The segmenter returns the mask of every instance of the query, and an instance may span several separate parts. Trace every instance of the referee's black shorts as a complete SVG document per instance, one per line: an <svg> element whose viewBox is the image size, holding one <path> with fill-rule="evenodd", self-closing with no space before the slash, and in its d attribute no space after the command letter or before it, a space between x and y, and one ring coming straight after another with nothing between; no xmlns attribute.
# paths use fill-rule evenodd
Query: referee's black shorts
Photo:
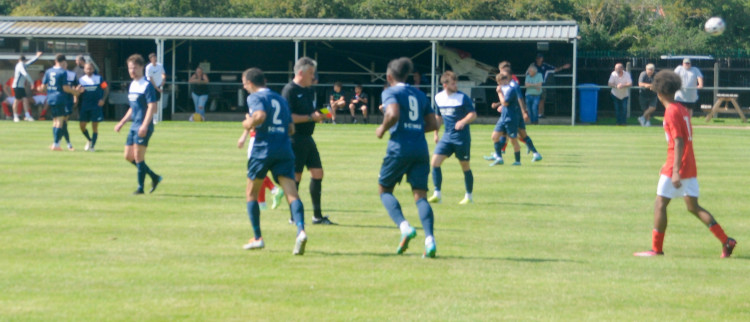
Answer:
<svg viewBox="0 0 750 322"><path fill-rule="evenodd" d="M295 157L295 173L302 173L305 167L309 169L322 168L322 165L319 152L316 144L312 137L313 136L292 136L292 147Z"/></svg>

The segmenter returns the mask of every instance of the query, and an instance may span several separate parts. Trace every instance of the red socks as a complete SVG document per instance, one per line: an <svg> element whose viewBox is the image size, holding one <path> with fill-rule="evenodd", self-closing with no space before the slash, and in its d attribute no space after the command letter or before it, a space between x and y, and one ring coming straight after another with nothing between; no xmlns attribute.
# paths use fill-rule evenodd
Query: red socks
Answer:
<svg viewBox="0 0 750 322"><path fill-rule="evenodd" d="M666 234L662 232L658 232L655 228L652 232L652 250L657 253L663 253L663 244L665 235Z"/></svg>
<svg viewBox="0 0 750 322"><path fill-rule="evenodd" d="M265 190L267 189L271 190L275 187L273 183L267 175L264 180L261 188L259 192L258 199L259 202L265 202Z"/></svg>
<svg viewBox="0 0 750 322"><path fill-rule="evenodd" d="M719 239L722 244L726 244L728 237L723 230L719 224L717 223L708 228L714 235L717 239Z"/></svg>

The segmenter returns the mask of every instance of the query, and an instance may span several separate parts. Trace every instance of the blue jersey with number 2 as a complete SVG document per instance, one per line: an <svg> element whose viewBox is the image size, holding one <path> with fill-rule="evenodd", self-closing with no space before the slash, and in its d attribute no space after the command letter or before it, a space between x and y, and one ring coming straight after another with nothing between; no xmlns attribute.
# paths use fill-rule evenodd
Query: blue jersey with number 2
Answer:
<svg viewBox="0 0 750 322"><path fill-rule="evenodd" d="M413 87L407 84L400 83L383 91L381 96L383 104L386 108L391 104L399 104L400 116L398 121L394 126L389 129L390 137L386 155L394 157L404 157L420 155L429 153L424 133L425 120L425 116L429 114L434 114L434 110L428 105L428 101L424 93Z"/></svg>
<svg viewBox="0 0 750 322"><path fill-rule="evenodd" d="M266 88L264 88L247 97L247 103L251 117L256 111L264 111L266 115L264 122L255 128L256 135L250 158L263 159L282 159L293 158L293 154L289 134L289 126L292 122L290 109L286 100L278 94Z"/></svg>

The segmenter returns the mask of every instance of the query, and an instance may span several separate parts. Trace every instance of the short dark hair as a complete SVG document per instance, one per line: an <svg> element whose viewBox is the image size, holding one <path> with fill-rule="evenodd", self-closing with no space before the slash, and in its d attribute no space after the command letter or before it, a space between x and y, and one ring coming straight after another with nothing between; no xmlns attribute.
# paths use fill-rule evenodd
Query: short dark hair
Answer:
<svg viewBox="0 0 750 322"><path fill-rule="evenodd" d="M338 81L334 82L333 86L343 87L341 86L343 86L342 82Z"/></svg>
<svg viewBox="0 0 750 322"><path fill-rule="evenodd" d="M496 81L505 80L510 79L511 71L510 73L509 68L506 68L502 70L496 76Z"/></svg>
<svg viewBox="0 0 750 322"><path fill-rule="evenodd" d="M444 84L451 80L456 81L457 81L457 77L455 73L449 70L449 71L444 72L441 76L440 80L441 84Z"/></svg>
<svg viewBox="0 0 750 322"><path fill-rule="evenodd" d="M27 59L26 58L25 55L20 55L19 58L19 60L23 61Z"/></svg>
<svg viewBox="0 0 750 322"><path fill-rule="evenodd" d="M511 67L511 63L507 61L503 61L499 63L498 68L499 69L501 70L506 67L510 68Z"/></svg>
<svg viewBox="0 0 750 322"><path fill-rule="evenodd" d="M265 86L266 84L266 80L263 72L261 69L253 67L246 70L243 74L244 79L251 82L253 85L260 86Z"/></svg>
<svg viewBox="0 0 750 322"><path fill-rule="evenodd" d="M157 57L156 56L156 54L154 53L150 53L148 56L149 59Z"/></svg>
<svg viewBox="0 0 750 322"><path fill-rule="evenodd" d="M358 88L363 88L362 84L360 83L355 83L355 86L353 87Z"/></svg>
<svg viewBox="0 0 750 322"><path fill-rule="evenodd" d="M130 56L129 56L125 63L131 63L131 62L139 66L145 66L145 61L141 54L134 54Z"/></svg>
<svg viewBox="0 0 750 322"><path fill-rule="evenodd" d="M405 81L409 74L411 74L413 69L413 64L411 60L407 57L400 57L402 58L395 59L389 62L387 69L387 73L391 75L395 80L401 82Z"/></svg>
<svg viewBox="0 0 750 322"><path fill-rule="evenodd" d="M61 54L56 54L55 57L55 61L59 63L66 61L66 59L65 55Z"/></svg>
<svg viewBox="0 0 750 322"><path fill-rule="evenodd" d="M662 70L655 75L652 86L653 91L654 91L668 97L673 97L676 92L681 88L682 84L682 80L677 74L670 70Z"/></svg>

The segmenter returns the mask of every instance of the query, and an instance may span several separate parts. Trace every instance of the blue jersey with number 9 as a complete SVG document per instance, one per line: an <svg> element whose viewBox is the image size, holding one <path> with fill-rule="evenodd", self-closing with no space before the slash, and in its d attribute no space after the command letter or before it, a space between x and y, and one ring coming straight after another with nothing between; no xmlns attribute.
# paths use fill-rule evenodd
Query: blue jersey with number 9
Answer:
<svg viewBox="0 0 750 322"><path fill-rule="evenodd" d="M292 122L290 109L286 100L278 94L266 88L264 88L248 96L247 101L250 116L257 111L264 111L266 115L264 122L255 128L255 139L250 158L263 159L280 159L293 158L293 154L289 134L289 126Z"/></svg>
<svg viewBox="0 0 750 322"><path fill-rule="evenodd" d="M390 135L386 156L399 157L413 156L429 153L424 132L425 120L425 116L429 114L434 114L434 110L429 106L428 101L424 93L413 87L407 84L400 83L383 91L381 96L383 104L386 107L394 103L399 105L400 115L398 122L389 129Z"/></svg>

